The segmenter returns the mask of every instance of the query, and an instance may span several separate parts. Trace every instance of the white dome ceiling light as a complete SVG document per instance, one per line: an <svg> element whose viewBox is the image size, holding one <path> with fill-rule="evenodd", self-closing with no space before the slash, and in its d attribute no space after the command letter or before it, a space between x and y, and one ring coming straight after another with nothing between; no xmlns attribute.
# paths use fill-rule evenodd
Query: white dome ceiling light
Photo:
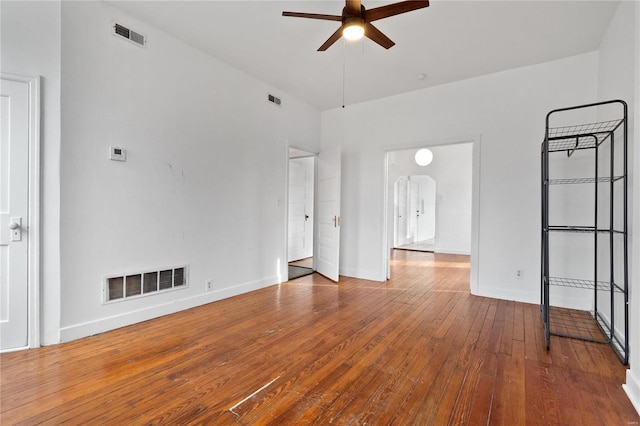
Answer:
<svg viewBox="0 0 640 426"><path fill-rule="evenodd" d="M415 155L415 160L418 165L422 166L426 166L432 162L433 158L433 153L428 149L424 148L419 150L418 150Z"/></svg>

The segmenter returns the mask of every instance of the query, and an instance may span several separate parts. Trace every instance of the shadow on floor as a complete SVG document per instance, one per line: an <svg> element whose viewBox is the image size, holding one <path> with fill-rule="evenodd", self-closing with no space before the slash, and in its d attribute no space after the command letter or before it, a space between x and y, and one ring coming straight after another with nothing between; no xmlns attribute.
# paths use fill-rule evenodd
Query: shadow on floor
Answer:
<svg viewBox="0 0 640 426"><path fill-rule="evenodd" d="M304 276L312 274L314 272L312 268L311 268L289 265L288 268L288 276L289 280L291 280Z"/></svg>

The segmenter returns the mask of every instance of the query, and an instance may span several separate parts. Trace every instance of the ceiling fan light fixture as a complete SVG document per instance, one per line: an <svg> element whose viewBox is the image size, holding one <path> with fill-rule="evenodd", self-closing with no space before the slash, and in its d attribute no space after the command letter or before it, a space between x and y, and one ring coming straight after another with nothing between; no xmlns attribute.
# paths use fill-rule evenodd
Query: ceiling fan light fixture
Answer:
<svg viewBox="0 0 640 426"><path fill-rule="evenodd" d="M351 19L346 21L343 31L343 37L348 40L353 41L361 39L364 35L364 24L362 19L357 18Z"/></svg>

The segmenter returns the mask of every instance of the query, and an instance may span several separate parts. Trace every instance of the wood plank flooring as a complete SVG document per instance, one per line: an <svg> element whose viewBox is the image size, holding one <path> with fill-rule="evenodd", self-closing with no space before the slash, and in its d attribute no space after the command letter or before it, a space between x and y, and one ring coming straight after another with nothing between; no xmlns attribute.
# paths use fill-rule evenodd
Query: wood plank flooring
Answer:
<svg viewBox="0 0 640 426"><path fill-rule="evenodd" d="M311 268L313 268L313 257L310 257L302 259L296 261L292 261L288 263L289 265L296 266Z"/></svg>
<svg viewBox="0 0 640 426"><path fill-rule="evenodd" d="M433 237L431 239L419 241L414 243L410 243L396 247L396 249L403 250L425 251L430 252L434 252L435 248L435 241Z"/></svg>
<svg viewBox="0 0 640 426"><path fill-rule="evenodd" d="M337 285L316 274L202 307L65 344L0 355L0 424L145 425L176 425L197 424L220 425L302 424L373 425L637 425L640 420L621 388L626 372L609 346L553 337L550 352L545 350L538 306L472 296L469 292L469 257L405 251L394 251L391 280L384 283L345 278Z"/></svg>

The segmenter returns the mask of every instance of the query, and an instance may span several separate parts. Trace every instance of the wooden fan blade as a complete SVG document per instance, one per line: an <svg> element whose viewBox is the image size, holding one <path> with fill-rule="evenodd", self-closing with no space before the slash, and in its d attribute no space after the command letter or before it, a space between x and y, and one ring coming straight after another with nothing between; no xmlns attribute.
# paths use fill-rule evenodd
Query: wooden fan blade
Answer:
<svg viewBox="0 0 640 426"><path fill-rule="evenodd" d="M305 13L291 12L283 11L282 16L292 17L296 17L314 19L324 20L337 21L342 21L342 16L321 14Z"/></svg>
<svg viewBox="0 0 640 426"><path fill-rule="evenodd" d="M372 40L386 49L389 49L396 44L391 40L373 25L367 22L365 25L365 36Z"/></svg>
<svg viewBox="0 0 640 426"><path fill-rule="evenodd" d="M361 1L359 0L345 0L346 5L345 6L346 11L350 14L357 15L359 16L361 12Z"/></svg>
<svg viewBox="0 0 640 426"><path fill-rule="evenodd" d="M342 26L331 35L319 49L318 47L318 51L325 51L339 39L341 38L344 26Z"/></svg>
<svg viewBox="0 0 640 426"><path fill-rule="evenodd" d="M419 9L424 8L429 6L429 0L416 1L410 0L412 1L405 1L392 4L371 9L365 11L365 21L370 22L396 15Z"/></svg>

